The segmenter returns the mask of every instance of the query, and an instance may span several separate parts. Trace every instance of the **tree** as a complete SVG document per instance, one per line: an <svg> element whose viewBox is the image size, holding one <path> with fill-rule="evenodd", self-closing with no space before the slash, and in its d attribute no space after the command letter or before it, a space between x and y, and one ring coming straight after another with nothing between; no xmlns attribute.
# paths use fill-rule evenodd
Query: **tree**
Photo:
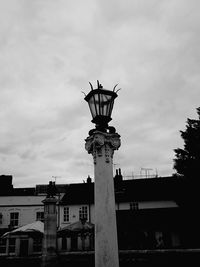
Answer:
<svg viewBox="0 0 200 267"><path fill-rule="evenodd" d="M200 233L200 218L198 214L200 199L199 189L200 179L200 107L197 109L198 119L187 119L186 128L184 131L180 131L181 135L183 139L184 143L183 149L179 148L175 149L174 169L177 171L176 175L181 176L182 178L181 186L177 189L177 197L176 201L180 208L181 213L181 217L185 224L178 225L185 236L184 238L186 243L193 247L199 247Z"/></svg>
<svg viewBox="0 0 200 267"><path fill-rule="evenodd" d="M174 166L175 171L176 169L177 175L183 176L191 182L198 182L198 176L200 176L200 107L198 108L197 109L198 118L197 120L193 119L187 119L186 129L184 131L180 131L181 135L184 141L184 147L183 149L179 148L175 149L175 153Z"/></svg>

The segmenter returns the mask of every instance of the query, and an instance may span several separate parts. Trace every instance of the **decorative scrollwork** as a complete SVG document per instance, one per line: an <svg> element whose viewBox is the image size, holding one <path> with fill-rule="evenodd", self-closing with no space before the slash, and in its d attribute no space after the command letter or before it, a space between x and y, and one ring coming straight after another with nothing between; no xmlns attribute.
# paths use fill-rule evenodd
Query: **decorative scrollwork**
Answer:
<svg viewBox="0 0 200 267"><path fill-rule="evenodd" d="M109 163L114 154L114 150L117 150L120 146L121 142L120 141L120 135L116 133L105 133L97 131L96 131L84 141L86 141L85 147L88 152L88 153L93 155L94 162L96 165L97 157L101 157L104 156L105 158L105 162L108 163Z"/></svg>

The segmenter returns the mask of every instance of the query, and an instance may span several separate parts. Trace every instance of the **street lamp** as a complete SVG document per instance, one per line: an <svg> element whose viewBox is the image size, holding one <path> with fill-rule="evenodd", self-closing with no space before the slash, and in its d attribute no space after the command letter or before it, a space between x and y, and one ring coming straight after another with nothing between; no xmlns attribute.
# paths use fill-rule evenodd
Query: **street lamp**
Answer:
<svg viewBox="0 0 200 267"><path fill-rule="evenodd" d="M114 127L108 126L108 124L111 120L111 115L115 99L117 96L117 90L115 93L115 88L111 91L104 89L101 84L97 80L97 89L93 89L91 83L91 91L85 96L85 100L88 102L92 117L92 122L96 125L95 129L89 130L89 135L86 139L85 147L88 153L92 154L94 162L95 193L95 267L118 267L119 265L117 235L116 218L113 173L113 159L114 151L120 147L120 135L116 131Z"/></svg>
<svg viewBox="0 0 200 267"><path fill-rule="evenodd" d="M92 117L92 122L96 124L96 129L105 132L109 127L111 131L112 128L107 125L112 120L111 115L114 103L115 98L118 96L116 91L115 93L115 91L116 85L112 91L104 89L102 85L97 80L97 89L93 89L93 87L91 83L90 82L91 90L84 99L88 102Z"/></svg>

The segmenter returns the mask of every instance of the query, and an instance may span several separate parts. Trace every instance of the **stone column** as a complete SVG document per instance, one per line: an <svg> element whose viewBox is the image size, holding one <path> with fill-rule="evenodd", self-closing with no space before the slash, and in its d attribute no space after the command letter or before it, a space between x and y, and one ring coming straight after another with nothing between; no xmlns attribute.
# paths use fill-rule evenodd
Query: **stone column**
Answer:
<svg viewBox="0 0 200 267"><path fill-rule="evenodd" d="M71 238L69 237L67 237L67 251L71 251Z"/></svg>
<svg viewBox="0 0 200 267"><path fill-rule="evenodd" d="M15 255L18 256L20 255L20 237L17 237L15 241Z"/></svg>
<svg viewBox="0 0 200 267"><path fill-rule="evenodd" d="M89 154L93 154L94 164L95 188L95 267L118 267L119 265L118 249L117 234L116 219L115 204L114 187L113 176L113 158L114 150L117 150L120 146L120 138L119 134L115 133L106 133L98 131L94 131L91 136L86 139L85 147Z"/></svg>
<svg viewBox="0 0 200 267"><path fill-rule="evenodd" d="M28 254L29 255L33 254L33 238L31 237L30 236L28 240L29 240Z"/></svg>
<svg viewBox="0 0 200 267"><path fill-rule="evenodd" d="M57 258L57 222L56 205L57 199L53 197L47 197L46 199L42 201L44 204L44 238L43 242L42 261L42 265L43 267L47 267L54 266L55 263Z"/></svg>

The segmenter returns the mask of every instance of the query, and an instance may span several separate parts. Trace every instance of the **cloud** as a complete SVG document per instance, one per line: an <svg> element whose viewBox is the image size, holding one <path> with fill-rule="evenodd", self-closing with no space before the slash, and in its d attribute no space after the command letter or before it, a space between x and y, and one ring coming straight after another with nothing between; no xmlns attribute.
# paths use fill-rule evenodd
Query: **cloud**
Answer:
<svg viewBox="0 0 200 267"><path fill-rule="evenodd" d="M187 117L195 117L196 109L199 105L199 31L200 20L198 12L200 3L196 0L158 1L96 1L67 1L63 0L53 1L27 1L12 0L5 2L0 0L0 118L1 122L0 137L0 173L5 174L13 174L15 183L19 186L47 182L54 175L60 176L59 182L81 181L89 174L93 177L93 168L92 157L84 150L84 140L92 126L88 106L81 91L89 92L89 81L95 84L97 79L108 89L112 89L117 82L122 89L118 94L113 112L111 124L115 126L122 138L122 146L115 154L114 162L126 172L140 172L141 167L157 168L160 175L170 175L173 171L173 149L182 145L179 130L184 128Z"/></svg>

